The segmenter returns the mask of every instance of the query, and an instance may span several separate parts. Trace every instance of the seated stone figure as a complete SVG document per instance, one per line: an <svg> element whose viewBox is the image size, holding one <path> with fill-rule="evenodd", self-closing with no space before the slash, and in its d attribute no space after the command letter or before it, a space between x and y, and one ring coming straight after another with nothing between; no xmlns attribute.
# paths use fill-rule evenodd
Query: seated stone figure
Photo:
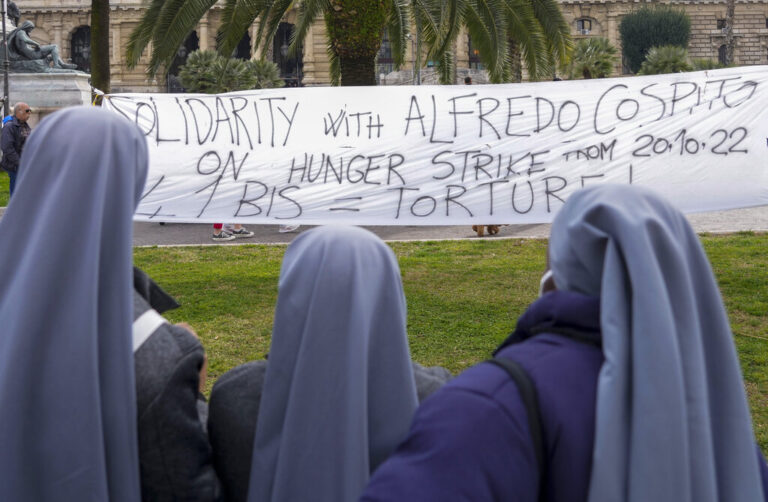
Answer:
<svg viewBox="0 0 768 502"><path fill-rule="evenodd" d="M8 36L7 43L11 71L30 72L71 71L76 69L76 65L68 64L60 59L58 45L43 45L31 39L29 35L35 26L31 21L25 21L22 25L11 32Z"/></svg>

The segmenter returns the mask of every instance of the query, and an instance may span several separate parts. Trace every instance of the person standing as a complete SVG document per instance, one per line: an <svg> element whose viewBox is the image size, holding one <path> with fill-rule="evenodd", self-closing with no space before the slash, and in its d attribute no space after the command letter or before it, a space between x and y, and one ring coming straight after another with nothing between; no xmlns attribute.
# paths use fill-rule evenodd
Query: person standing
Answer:
<svg viewBox="0 0 768 502"><path fill-rule="evenodd" d="M10 196L14 191L16 178L22 152L25 143L31 131L31 129L27 122L31 113L30 107L26 103L20 102L14 106L14 113L13 118L3 126L0 143L3 154L2 162L0 167L8 173L10 180Z"/></svg>

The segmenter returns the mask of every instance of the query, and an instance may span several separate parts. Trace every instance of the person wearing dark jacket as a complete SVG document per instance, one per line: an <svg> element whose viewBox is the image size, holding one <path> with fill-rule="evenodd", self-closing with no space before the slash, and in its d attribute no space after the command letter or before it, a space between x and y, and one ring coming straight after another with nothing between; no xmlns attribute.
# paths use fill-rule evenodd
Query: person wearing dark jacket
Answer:
<svg viewBox="0 0 768 502"><path fill-rule="evenodd" d="M443 369L416 369L410 359L406 329L406 305L398 264L392 250L370 231L355 227L318 227L301 234L289 245L282 263L268 363L261 361L236 368L220 378L211 394L209 429L216 467L228 501L271 502L295 501L330 502L354 502L360 496L371 474L405 437L418 402L420 385L428 393L450 376Z"/></svg>
<svg viewBox="0 0 768 502"><path fill-rule="evenodd" d="M205 362L204 350L198 338L185 327L168 323L160 314L165 311L178 307L177 302L139 269L134 267L134 311L133 338L138 424L139 457L142 500L146 502L198 501L203 502L220 500L220 488L212 462L211 451L206 432L207 406L199 390L202 384L201 375Z"/></svg>
<svg viewBox="0 0 768 502"><path fill-rule="evenodd" d="M3 154L0 166L8 173L10 180L9 190L11 195L14 191L20 160L25 143L31 131L31 129L27 122L31 113L31 108L25 103L21 102L14 105L14 115L12 119L3 125L2 132L0 135L0 146Z"/></svg>
<svg viewBox="0 0 768 502"><path fill-rule="evenodd" d="M361 499L365 502L443 500L489 501L628 502L761 501L768 495L768 467L756 446L742 379L724 306L702 247L683 214L656 194L635 186L604 185L579 191L570 196L553 223L549 246L549 269L542 281L547 291L520 317L515 331L495 354L495 360L476 365L455 378L424 403L417 412L408 437L372 477Z"/></svg>
<svg viewBox="0 0 768 502"><path fill-rule="evenodd" d="M215 382L211 395L210 415L208 424L213 452L214 464L223 486L227 502L245 502L247 498L255 432L259 411L259 405L268 364L267 360L248 362L225 373ZM452 376L449 371L439 366L424 367L414 362L412 363L418 401L421 402L447 382Z"/></svg>

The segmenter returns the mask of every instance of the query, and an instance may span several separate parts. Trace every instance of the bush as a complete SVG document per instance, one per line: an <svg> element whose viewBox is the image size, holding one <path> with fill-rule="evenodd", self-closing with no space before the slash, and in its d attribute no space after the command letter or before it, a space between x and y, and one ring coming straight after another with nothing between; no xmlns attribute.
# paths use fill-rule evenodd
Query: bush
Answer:
<svg viewBox="0 0 768 502"><path fill-rule="evenodd" d="M692 60L692 66L694 71L718 69L724 68L726 66L717 61L710 59L701 58L697 58Z"/></svg>
<svg viewBox="0 0 768 502"><path fill-rule="evenodd" d="M658 6L654 7L643 7L625 16L619 25L619 29L622 47L622 53L631 71L635 73L639 70L651 47L657 47L671 45L687 48L690 35L690 19L683 11L667 6Z"/></svg>
<svg viewBox="0 0 768 502"><path fill-rule="evenodd" d="M179 76L183 87L189 92L215 94L256 88L256 77L249 62L234 58L226 58L212 51L194 51L189 56L186 63L181 69Z"/></svg>
<svg viewBox="0 0 768 502"><path fill-rule="evenodd" d="M608 39L600 37L593 37L579 40L576 44L571 56L571 60L568 69L571 80L580 76L586 79L607 77L611 72L616 61L618 50L610 43Z"/></svg>
<svg viewBox="0 0 768 502"><path fill-rule="evenodd" d="M672 45L667 46L655 47L650 49L645 60L642 64L638 74L641 75L651 75L692 71L693 68L688 61L687 50L681 47Z"/></svg>
<svg viewBox="0 0 768 502"><path fill-rule="evenodd" d="M281 78L279 68L276 64L270 61L262 60L253 60L248 62L255 79L255 88L259 89L266 88L284 87L285 83Z"/></svg>

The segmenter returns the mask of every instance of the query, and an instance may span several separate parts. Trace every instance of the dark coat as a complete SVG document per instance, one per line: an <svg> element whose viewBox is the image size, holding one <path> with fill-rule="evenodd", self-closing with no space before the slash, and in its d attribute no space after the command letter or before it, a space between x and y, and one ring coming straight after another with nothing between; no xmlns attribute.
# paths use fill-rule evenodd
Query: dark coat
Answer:
<svg viewBox="0 0 768 502"><path fill-rule="evenodd" d="M32 130L26 122L21 122L15 117L4 125L2 129L0 144L3 154L0 166L7 171L17 172L23 148L27 138Z"/></svg>
<svg viewBox="0 0 768 502"><path fill-rule="evenodd" d="M261 395L267 368L267 360L248 362L229 371L219 378L213 388L211 395L208 425L215 467L221 481L226 501L231 502L243 502L247 500L254 439ZM414 363L414 374L419 402L434 392L452 377L450 372L440 367L426 368Z"/></svg>
<svg viewBox="0 0 768 502"><path fill-rule="evenodd" d="M451 381L418 409L408 437L397 450L374 474L361 500L366 501L501 501L534 502L538 501L583 502L587 500L590 479L598 373L604 360L599 346L584 342L599 342L599 300L575 293L554 291L534 303L520 319L513 337L517 342L502 349L499 354L521 364L534 382L538 395L541 410L546 474L543 497L539 498L539 474L526 411L516 385L507 373L496 365L484 363L474 366ZM546 332L564 328L584 335L583 341ZM758 453L765 485L768 475L762 455Z"/></svg>
<svg viewBox="0 0 768 502"><path fill-rule="evenodd" d="M220 501L220 487L212 464L211 451L204 425L207 411L204 401L198 390L200 369L204 360L203 347L195 336L180 327L165 323L152 332L134 354L137 403L141 489L143 501ZM176 305L175 301L136 268L134 296L134 320L151 308L147 298L160 312Z"/></svg>

